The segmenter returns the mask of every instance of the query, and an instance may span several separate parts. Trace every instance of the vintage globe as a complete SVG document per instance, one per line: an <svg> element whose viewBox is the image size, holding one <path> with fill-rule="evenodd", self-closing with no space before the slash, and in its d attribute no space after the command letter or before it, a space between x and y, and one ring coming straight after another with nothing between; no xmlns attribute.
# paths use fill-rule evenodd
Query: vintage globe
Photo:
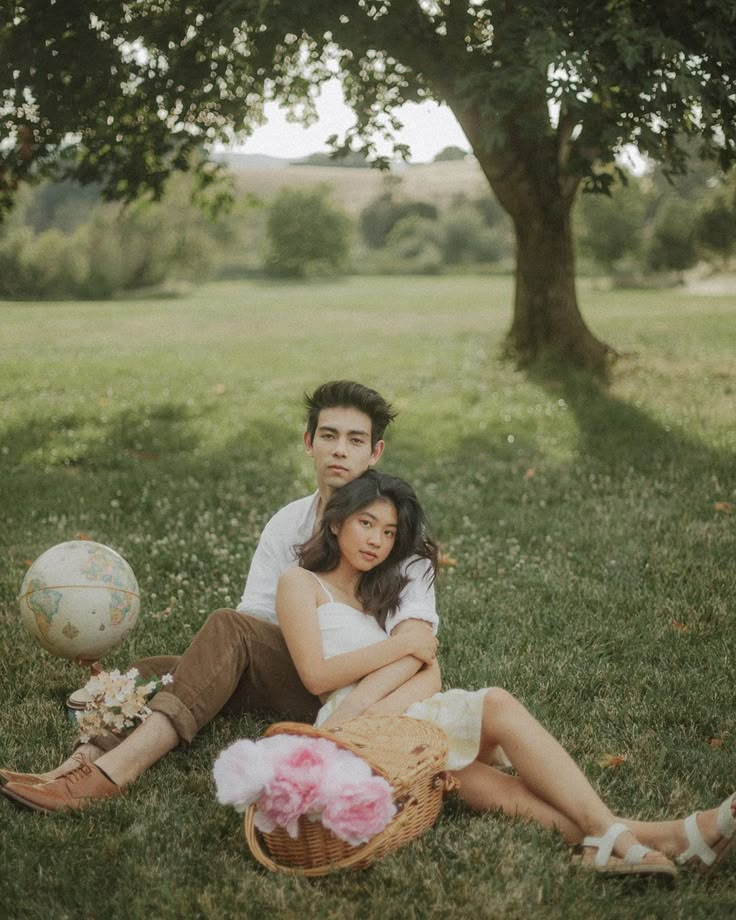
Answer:
<svg viewBox="0 0 736 920"><path fill-rule="evenodd" d="M139 586L131 567L119 554L107 546L91 541L69 541L50 548L32 563L22 582L19 599L23 622L42 647L53 654L64 658L93 662L124 640L136 622L140 604Z"/></svg>

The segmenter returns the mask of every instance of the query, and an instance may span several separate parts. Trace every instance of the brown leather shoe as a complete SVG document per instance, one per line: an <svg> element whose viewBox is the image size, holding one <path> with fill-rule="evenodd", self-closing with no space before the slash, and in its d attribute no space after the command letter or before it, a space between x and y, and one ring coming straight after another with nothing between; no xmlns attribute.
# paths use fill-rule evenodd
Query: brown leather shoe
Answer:
<svg viewBox="0 0 736 920"><path fill-rule="evenodd" d="M0 769L0 784L13 783L21 783L25 785L39 785L50 781L46 776L30 773L22 773L4 769ZM72 759L76 760L80 765L88 763L87 757L82 753L76 753L72 755Z"/></svg>
<svg viewBox="0 0 736 920"><path fill-rule="evenodd" d="M36 774L26 773L21 773L8 770L0 769L0 780L3 784L12 783L21 783L25 785L40 785L48 781L44 778Z"/></svg>
<svg viewBox="0 0 736 920"><path fill-rule="evenodd" d="M55 780L38 785L29 785L21 783L9 783L0 788L2 794L21 805L46 814L67 810L81 810L93 800L121 796L126 789L111 781L95 764L83 764Z"/></svg>

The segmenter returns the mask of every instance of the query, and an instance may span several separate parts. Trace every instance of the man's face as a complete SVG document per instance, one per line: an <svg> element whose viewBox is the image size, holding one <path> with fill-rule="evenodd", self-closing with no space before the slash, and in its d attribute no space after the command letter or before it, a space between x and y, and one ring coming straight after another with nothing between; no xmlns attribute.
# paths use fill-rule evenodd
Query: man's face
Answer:
<svg viewBox="0 0 736 920"><path fill-rule="evenodd" d="M372 423L369 416L355 408L335 407L321 410L313 440L307 431L303 437L307 453L313 458L319 491L324 495L332 492L361 475L378 461L383 451L384 441L377 441L375 448L371 446Z"/></svg>

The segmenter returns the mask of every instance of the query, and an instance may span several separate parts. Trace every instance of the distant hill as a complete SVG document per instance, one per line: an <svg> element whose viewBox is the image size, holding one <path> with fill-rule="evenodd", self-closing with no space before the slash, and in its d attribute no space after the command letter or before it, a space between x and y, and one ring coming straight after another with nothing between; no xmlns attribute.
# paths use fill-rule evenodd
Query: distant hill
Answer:
<svg viewBox="0 0 736 920"><path fill-rule="evenodd" d="M211 154L213 161L227 164L234 171L253 169L282 169L287 167L293 162L289 159L260 154L247 154L235 152L224 151Z"/></svg>
<svg viewBox="0 0 736 920"><path fill-rule="evenodd" d="M304 158L293 161L293 165L301 165L317 167L364 168L371 168L364 153L352 152L340 157L333 157L329 153L321 152L315 152Z"/></svg>
<svg viewBox="0 0 736 920"><path fill-rule="evenodd" d="M440 207L448 205L457 194L464 194L472 198L489 195L489 187L476 160L471 159L412 165L403 165L387 174L374 168L362 169L348 169L337 166L312 166L269 158L289 165L289 169L253 165L251 158L247 157L245 163L229 162L237 187L241 192L269 201L281 188L288 186L298 188L323 183L333 187L335 201L351 214L356 215L372 200L386 190L388 182L399 180L400 193L412 198L434 203Z"/></svg>

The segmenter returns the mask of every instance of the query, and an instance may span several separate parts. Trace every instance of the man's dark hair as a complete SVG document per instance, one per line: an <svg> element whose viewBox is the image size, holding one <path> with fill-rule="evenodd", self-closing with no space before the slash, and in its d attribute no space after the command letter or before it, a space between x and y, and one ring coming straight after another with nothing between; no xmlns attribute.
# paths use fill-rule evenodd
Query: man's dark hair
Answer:
<svg viewBox="0 0 736 920"><path fill-rule="evenodd" d="M385 399L374 390L352 381L340 380L328 382L319 386L311 395L305 394L304 401L307 412L306 430L313 441L315 435L321 410L328 408L354 408L368 415L371 420L371 443L373 448L383 438L385 430L397 413Z"/></svg>

